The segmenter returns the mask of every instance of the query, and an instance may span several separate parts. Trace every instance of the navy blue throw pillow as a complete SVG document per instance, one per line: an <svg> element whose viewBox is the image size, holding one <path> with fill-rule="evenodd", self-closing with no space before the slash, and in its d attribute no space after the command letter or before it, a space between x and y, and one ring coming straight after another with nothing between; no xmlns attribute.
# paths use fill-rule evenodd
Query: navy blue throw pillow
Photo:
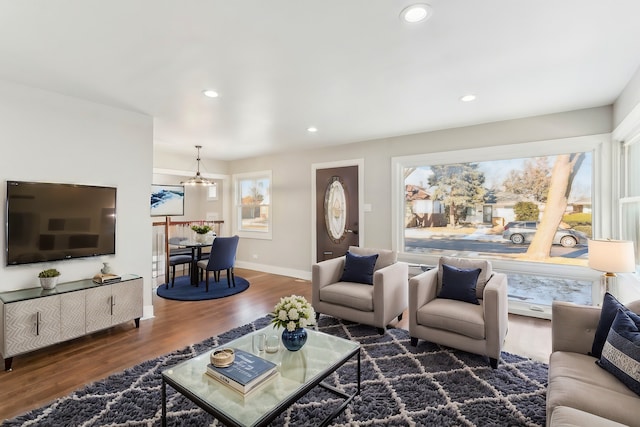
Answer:
<svg viewBox="0 0 640 427"><path fill-rule="evenodd" d="M604 297L601 309L601 313L598 325L595 334L590 355L600 359L601 355L602 349L606 341L609 331L619 309L628 312L629 310L612 295L607 292Z"/></svg>
<svg viewBox="0 0 640 427"><path fill-rule="evenodd" d="M622 309L618 309L605 343L600 359L595 363L612 374L638 395L640 395L640 380L638 376L640 365L640 316L637 315L630 311L626 312Z"/></svg>
<svg viewBox="0 0 640 427"><path fill-rule="evenodd" d="M481 268L473 269L461 269L456 267L443 264L442 288L438 296L440 298L452 299L475 304L479 304L476 294L476 286L478 277L481 271Z"/></svg>
<svg viewBox="0 0 640 427"><path fill-rule="evenodd" d="M358 255L347 252L346 255L344 269L340 281L360 283L372 285L373 283L373 277L374 269L378 256L378 254L363 256Z"/></svg>

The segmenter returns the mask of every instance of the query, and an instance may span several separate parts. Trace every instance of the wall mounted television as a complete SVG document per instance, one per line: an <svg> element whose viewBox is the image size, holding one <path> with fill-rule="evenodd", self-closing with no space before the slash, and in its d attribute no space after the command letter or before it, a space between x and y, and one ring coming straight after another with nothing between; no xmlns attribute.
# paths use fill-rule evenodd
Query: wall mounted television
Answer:
<svg viewBox="0 0 640 427"><path fill-rule="evenodd" d="M6 246L6 265L16 265L115 254L116 226L116 188L110 187L52 183L13 181L7 181L6 196L5 228Z"/></svg>

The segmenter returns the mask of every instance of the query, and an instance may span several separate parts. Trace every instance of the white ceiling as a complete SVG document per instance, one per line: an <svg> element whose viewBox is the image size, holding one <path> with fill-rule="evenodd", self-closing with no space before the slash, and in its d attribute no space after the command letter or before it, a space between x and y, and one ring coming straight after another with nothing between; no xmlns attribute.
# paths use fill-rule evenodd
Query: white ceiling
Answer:
<svg viewBox="0 0 640 427"><path fill-rule="evenodd" d="M487 122L612 104L640 65L640 0L595 1L591 0L425 0L435 9L431 20L421 24L406 24L399 19L399 12L413 1L403 0L50 0L0 0L0 78L154 116L154 148L196 155L194 145L203 145L202 157L234 159L305 147L339 144ZM213 88L221 94L217 99L205 98L200 91ZM469 92L478 96L475 102L463 103L458 99ZM311 125L320 129L313 135L305 130Z"/></svg>

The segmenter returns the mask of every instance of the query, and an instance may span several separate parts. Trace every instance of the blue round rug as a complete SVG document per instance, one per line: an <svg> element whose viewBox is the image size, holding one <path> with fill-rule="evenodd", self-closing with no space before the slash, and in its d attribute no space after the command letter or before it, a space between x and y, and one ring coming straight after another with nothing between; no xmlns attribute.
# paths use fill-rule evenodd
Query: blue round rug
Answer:
<svg viewBox="0 0 640 427"><path fill-rule="evenodd" d="M198 287L190 286L190 278L188 275L175 277L175 286L167 288L165 283L157 287L157 295L163 298L174 300L187 301L196 301L222 298L237 294L242 292L249 288L249 282L245 279L236 275L235 280L236 286L229 288L227 284L227 280L225 275L221 275L220 281L215 281L211 273L209 280L209 292L204 291L206 288L204 280L200 282Z"/></svg>

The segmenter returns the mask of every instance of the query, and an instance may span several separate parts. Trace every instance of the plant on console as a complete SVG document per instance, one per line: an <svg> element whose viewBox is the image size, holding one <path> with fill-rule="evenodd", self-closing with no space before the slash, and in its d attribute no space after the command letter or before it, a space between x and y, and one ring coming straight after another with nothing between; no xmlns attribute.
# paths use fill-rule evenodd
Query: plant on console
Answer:
<svg viewBox="0 0 640 427"><path fill-rule="evenodd" d="M38 275L39 278L50 278L60 276L61 273L57 270L57 269L53 268L52 269L48 269L41 271Z"/></svg>

